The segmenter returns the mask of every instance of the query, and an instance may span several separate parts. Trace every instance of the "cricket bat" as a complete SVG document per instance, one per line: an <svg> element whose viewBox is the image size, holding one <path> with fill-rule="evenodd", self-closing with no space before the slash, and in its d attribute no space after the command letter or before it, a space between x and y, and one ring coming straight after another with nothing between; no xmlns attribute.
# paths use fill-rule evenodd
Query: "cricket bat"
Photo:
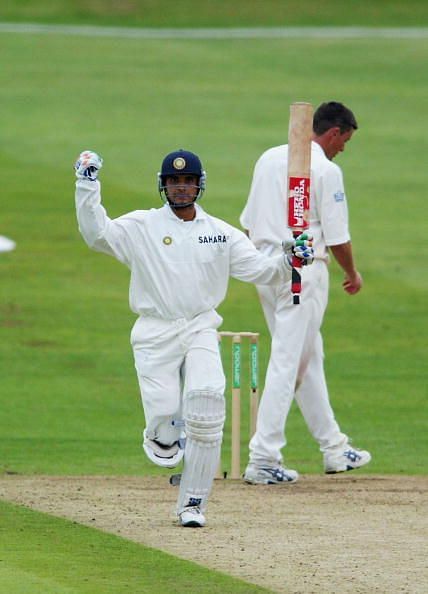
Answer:
<svg viewBox="0 0 428 594"><path fill-rule="evenodd" d="M291 103L290 110L288 141L288 162L286 207L288 214L288 225L295 238L306 230L309 226L310 186L311 142L313 118L313 108L310 103L302 102ZM301 282L300 268L302 264L299 258L293 257L292 282L293 304L300 304Z"/></svg>

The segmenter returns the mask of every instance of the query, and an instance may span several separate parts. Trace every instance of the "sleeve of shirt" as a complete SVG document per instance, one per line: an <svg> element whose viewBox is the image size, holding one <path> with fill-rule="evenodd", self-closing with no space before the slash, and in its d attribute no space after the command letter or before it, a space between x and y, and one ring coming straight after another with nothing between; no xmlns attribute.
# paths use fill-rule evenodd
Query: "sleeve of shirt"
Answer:
<svg viewBox="0 0 428 594"><path fill-rule="evenodd" d="M348 219L348 210L342 173L339 166L332 164L323 174L321 178L320 221L325 241L327 246L340 244L348 242L350 238Z"/></svg>
<svg viewBox="0 0 428 594"><path fill-rule="evenodd" d="M258 171L260 168L260 158L255 167L253 173L252 181L248 198L243 210L240 216L240 223L243 229L248 230L252 228L252 221L254 217L254 211L257 204L255 200L255 194L257 194L256 188L258 184Z"/></svg>
<svg viewBox="0 0 428 594"><path fill-rule="evenodd" d="M276 149L274 151L270 150L264 153L257 162L254 171L250 190L247 202L240 216L240 222L242 227L249 230L250 238L259 249L265 243L280 246L287 233L285 206L282 197L284 193L286 176L284 173L285 169L285 156Z"/></svg>
<svg viewBox="0 0 428 594"><path fill-rule="evenodd" d="M246 282L250 282L261 285L284 283L291 279L291 268L284 254L281 254L271 257L266 256L256 249L254 245L242 231L231 227L230 276L239 280Z"/></svg>
<svg viewBox="0 0 428 594"><path fill-rule="evenodd" d="M79 232L80 232L87 245L92 249L113 256L123 263L129 265L131 256L128 238L123 224L115 220L110 219L107 214L105 209L101 203L100 181L78 180L76 184L75 201Z"/></svg>

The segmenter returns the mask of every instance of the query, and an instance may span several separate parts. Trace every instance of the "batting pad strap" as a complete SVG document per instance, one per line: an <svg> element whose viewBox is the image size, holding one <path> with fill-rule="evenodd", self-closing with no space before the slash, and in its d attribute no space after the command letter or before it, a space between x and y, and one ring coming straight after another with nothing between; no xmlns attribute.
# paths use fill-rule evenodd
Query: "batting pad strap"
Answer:
<svg viewBox="0 0 428 594"><path fill-rule="evenodd" d="M225 419L225 403L224 396L220 393L208 390L195 390L188 393L184 400L183 413L185 424L185 429L187 438L206 443L207 445L216 443L222 439L222 432Z"/></svg>

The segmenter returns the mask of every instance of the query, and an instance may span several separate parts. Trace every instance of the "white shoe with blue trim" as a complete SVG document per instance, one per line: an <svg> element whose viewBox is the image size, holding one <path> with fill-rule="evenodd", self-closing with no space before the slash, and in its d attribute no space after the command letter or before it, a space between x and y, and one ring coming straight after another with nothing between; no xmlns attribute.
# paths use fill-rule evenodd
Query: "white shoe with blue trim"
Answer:
<svg viewBox="0 0 428 594"><path fill-rule="evenodd" d="M206 522L205 518L200 509L199 506L187 506L179 515L179 519L182 527L204 527Z"/></svg>
<svg viewBox="0 0 428 594"><path fill-rule="evenodd" d="M338 451L328 452L324 453L324 465L325 473L330 474L338 473L359 468L369 463L371 459L371 454L367 451L361 450L351 447L349 443L346 446Z"/></svg>
<svg viewBox="0 0 428 594"><path fill-rule="evenodd" d="M297 481L299 477L297 471L279 466L269 466L249 464L246 469L243 477L245 482L252 484L265 484L263 485L280 484L293 483Z"/></svg>

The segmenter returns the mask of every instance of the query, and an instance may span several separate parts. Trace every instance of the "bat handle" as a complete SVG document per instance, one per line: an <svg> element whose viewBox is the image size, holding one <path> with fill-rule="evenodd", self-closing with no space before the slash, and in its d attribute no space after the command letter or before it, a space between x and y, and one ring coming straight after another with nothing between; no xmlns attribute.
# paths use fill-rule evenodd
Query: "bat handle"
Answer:
<svg viewBox="0 0 428 594"><path fill-rule="evenodd" d="M297 305L300 304L301 282L301 277L300 273L297 268L293 267L292 270L291 288L293 295L293 304Z"/></svg>
<svg viewBox="0 0 428 594"><path fill-rule="evenodd" d="M301 278L300 269L302 266L302 260L293 255L292 262L292 268L291 289L293 296L293 304L296 305L300 304L301 282ZM293 236L295 239L300 235L300 231L296 231L298 232L293 232Z"/></svg>

